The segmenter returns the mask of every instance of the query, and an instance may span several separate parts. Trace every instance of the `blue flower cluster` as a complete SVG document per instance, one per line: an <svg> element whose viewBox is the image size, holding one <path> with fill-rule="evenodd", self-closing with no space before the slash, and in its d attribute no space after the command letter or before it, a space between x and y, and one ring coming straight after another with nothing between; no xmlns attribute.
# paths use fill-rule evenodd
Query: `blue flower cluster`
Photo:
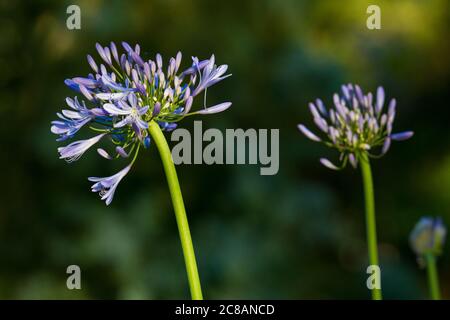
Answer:
<svg viewBox="0 0 450 320"><path fill-rule="evenodd" d="M200 61L197 57L192 57L192 65L184 71L179 71L182 57L180 52L170 59L167 67L163 70L163 60L160 54L156 55L155 60L146 61L140 56L140 45L131 46L123 41L122 46L125 52L120 54L114 42L105 47L96 43L96 49L102 61L99 65L89 54L86 58L93 71L88 77L76 77L65 81L66 85L81 95L83 100L77 97L65 99L69 108L56 114L59 119L52 122L51 132L58 135L57 141L63 141L73 138L82 127L89 127L96 135L89 139L76 141L58 149L61 158L69 162L78 160L86 151L101 140L109 138L115 149L111 152L99 147L96 151L105 159L127 158L134 153L130 164L113 176L102 178L92 177L88 179L95 183L92 187L92 192L98 192L108 206L111 202L118 184L129 171L135 160L141 146L148 148L150 144L149 123L155 121L162 130L170 131L176 128L177 122L187 116L195 114L212 114L227 110L231 105L230 101L211 106L206 106L206 89L231 75L226 73L228 65L216 66L214 54L210 59ZM205 93L203 109L191 112L194 98L202 93Z"/></svg>
<svg viewBox="0 0 450 320"><path fill-rule="evenodd" d="M359 85L348 84L342 86L342 95L335 93L333 97L335 108L327 109L321 99L317 99L315 103L310 103L309 108L315 124L325 137L324 140L312 132L303 124L298 125L299 130L308 138L317 142L322 142L326 145L337 149L340 153L340 167L325 158L321 158L320 162L328 168L336 170L344 168L349 161L355 169L363 153L371 157L378 157L384 155L390 147L392 140L402 141L413 137L413 131L408 131L397 133L392 133L396 111L396 100L392 98L387 108L384 108L385 94L383 87L378 87L376 97L371 93L364 94ZM377 154L372 153L377 147L381 147L381 152Z"/></svg>

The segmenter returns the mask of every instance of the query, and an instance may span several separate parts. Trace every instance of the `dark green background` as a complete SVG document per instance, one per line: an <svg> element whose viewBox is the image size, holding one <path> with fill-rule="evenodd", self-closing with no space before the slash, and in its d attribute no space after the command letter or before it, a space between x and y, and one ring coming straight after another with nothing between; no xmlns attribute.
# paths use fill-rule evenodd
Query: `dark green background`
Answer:
<svg viewBox="0 0 450 320"><path fill-rule="evenodd" d="M419 269L408 244L409 232L421 215L439 215L450 224L449 77L449 2L445 0L373 1L382 8L382 30L370 31L366 27L368 1L353 0L339 1L246 1L238 0L216 1L2 1L0 5L0 118L1 155L0 258L0 298L124 298L190 298L174 216L162 167L155 147L141 154L135 167L121 183L111 206L107 207L91 191L87 176L112 174L125 165L122 161L107 162L91 152L70 166L58 158L56 149L59 145L49 130L50 122L64 105L65 97L74 95L62 82L66 78L89 73L86 54L95 54L95 43L121 42L140 43L146 59L159 52L166 58L181 50L184 54L183 66L188 67L191 54L207 59L214 52L218 63L228 63L233 76L209 91L209 102L233 101L232 108L223 113L201 118L205 128L280 128L280 171L276 176L260 176L258 166L228 165L184 165L178 167L206 298L343 298L367 299L369 294L365 286L367 261L362 190L359 171L349 169L336 173L321 166L317 160L321 155L336 159L337 153L306 139L295 129L298 122L313 125L306 104L319 96L330 106L332 94L344 83L354 82L371 91L383 84L388 98L398 98L397 131L414 130L416 134L412 140L394 144L387 156L373 163L376 197L379 245L385 298L411 299L428 297L425 271ZM448 244L438 264L444 298L450 298L450 252ZM83 29L69 32L66 27L66 7L73 2L81 7ZM66 266L76 264L82 268L82 291L66 290ZM191 129L194 118L187 118L180 125Z"/></svg>

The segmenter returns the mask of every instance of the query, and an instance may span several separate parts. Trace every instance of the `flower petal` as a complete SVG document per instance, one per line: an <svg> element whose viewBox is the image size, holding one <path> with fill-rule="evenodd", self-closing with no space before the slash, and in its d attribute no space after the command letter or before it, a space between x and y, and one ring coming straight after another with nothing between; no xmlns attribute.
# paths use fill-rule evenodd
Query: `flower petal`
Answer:
<svg viewBox="0 0 450 320"><path fill-rule="evenodd" d="M376 111L378 115L381 111L383 107L385 98L385 93L383 87L382 88L381 86L377 88L377 93L376 110Z"/></svg>
<svg viewBox="0 0 450 320"><path fill-rule="evenodd" d="M357 167L358 161L354 154L352 153L350 153L348 157L350 163L353 167L354 168L356 169Z"/></svg>
<svg viewBox="0 0 450 320"><path fill-rule="evenodd" d="M114 124L114 126L115 128L119 128L129 124L130 123L132 123L132 118L129 116L126 117L120 121Z"/></svg>
<svg viewBox="0 0 450 320"><path fill-rule="evenodd" d="M119 92L117 93L99 93L95 95L98 99L103 100L118 100L123 99L130 93L126 92Z"/></svg>
<svg viewBox="0 0 450 320"><path fill-rule="evenodd" d="M381 154L382 155L386 154L390 147L391 143L391 138L389 137L388 136L384 142L382 149Z"/></svg>
<svg viewBox="0 0 450 320"><path fill-rule="evenodd" d="M157 116L160 112L161 110L161 106L160 102L156 102L158 103L155 103L152 114L152 118L153 117Z"/></svg>
<svg viewBox="0 0 450 320"><path fill-rule="evenodd" d="M125 149L119 146L117 146L116 149L117 154L118 154L123 158L128 158L129 156L129 155L125 150Z"/></svg>
<svg viewBox="0 0 450 320"><path fill-rule="evenodd" d="M191 95L187 100L185 105L184 112L186 114L188 114L192 106L193 101L193 97Z"/></svg>

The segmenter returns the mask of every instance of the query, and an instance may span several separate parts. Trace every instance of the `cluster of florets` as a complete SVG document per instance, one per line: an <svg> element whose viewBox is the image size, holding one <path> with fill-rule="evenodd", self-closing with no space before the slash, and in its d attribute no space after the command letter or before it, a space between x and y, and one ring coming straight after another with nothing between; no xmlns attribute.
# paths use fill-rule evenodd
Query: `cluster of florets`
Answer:
<svg viewBox="0 0 450 320"><path fill-rule="evenodd" d="M207 88L226 78L227 65L216 66L214 54L210 59L200 61L197 57L192 57L192 65L184 71L179 71L183 54L178 52L176 56L170 59L166 70L163 69L163 59L159 53L154 60L145 60L141 57L139 44L133 47L123 41L124 53L120 55L115 44L105 47L97 44L95 48L103 61L100 65L88 54L87 59L93 71L88 77L76 77L65 81L66 85L82 95L83 101L77 97L65 99L69 109L56 114L59 119L52 122L51 131L59 136L58 141L63 141L72 138L82 127L87 127L97 134L92 138L73 142L64 147L58 148L60 158L70 162L77 160L91 147L108 136L114 145L114 150L109 152L101 147L96 150L104 158L111 159L120 157L127 158L134 152L133 159L129 165L114 176L103 178L88 178L95 183L91 189L95 192L99 192L102 198L107 204L111 203L117 185L130 169L141 146L148 148L150 144L150 138L148 130L150 122L156 122L162 130L169 131L175 129L178 121L189 115L198 114L210 114L224 111L232 105L229 101L212 106L206 106L206 92ZM192 112L191 110L195 97L205 93L202 109Z"/></svg>

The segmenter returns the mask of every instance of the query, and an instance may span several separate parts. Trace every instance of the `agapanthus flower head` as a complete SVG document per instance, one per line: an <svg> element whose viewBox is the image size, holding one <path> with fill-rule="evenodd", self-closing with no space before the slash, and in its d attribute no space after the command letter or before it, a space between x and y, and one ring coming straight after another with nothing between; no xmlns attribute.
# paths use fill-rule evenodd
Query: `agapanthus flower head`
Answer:
<svg viewBox="0 0 450 320"><path fill-rule="evenodd" d="M93 72L86 77L76 77L65 80L66 85L77 92L81 97L67 98L66 102L70 109L57 114L59 119L52 122L51 132L59 136L57 142L73 138L80 129L87 127L96 133L94 137L73 142L66 146L58 148L61 158L70 162L78 160L87 150L100 141L111 140L113 147L111 153L102 148L97 148L97 152L105 159L126 158L134 152L132 163L116 174L106 178L88 178L95 183L91 191L98 192L107 204L111 203L117 185L129 171L141 146L148 149L151 143L148 130L150 122L156 122L162 130L169 131L175 129L178 122L187 116L195 114L211 114L223 111L231 106L231 102L224 102L211 106L206 106L206 89L230 76L227 72L227 65L216 66L214 54L208 59L200 61L197 57L193 57L191 65L185 71L180 71L182 56L180 51L168 61L168 65L164 66L162 56L157 53L154 60L146 60L141 55L139 45L132 46L123 41L122 45L124 52L120 53L114 42L105 47L96 43L96 48L101 60L98 64L90 54L86 58ZM191 112L193 104L202 93L204 94L199 110Z"/></svg>
<svg viewBox="0 0 450 320"><path fill-rule="evenodd" d="M348 84L343 86L341 95L335 93L333 97L334 106L330 110L326 108L322 100L318 99L313 103L308 104L313 117L313 119L321 134L315 134L302 124L298 125L299 130L308 138L317 142L321 142L330 147L336 148L340 153L340 165L333 164L330 160L323 158L319 161L326 167L336 170L344 168L349 161L355 169L363 154L372 157L380 157L388 151L392 140L399 141L408 139L413 136L413 131L408 131L397 133L392 133L396 111L396 99L391 99L386 109L384 106L385 102L385 93L383 87L378 87L376 97L371 93L364 94L358 85Z"/></svg>
<svg viewBox="0 0 450 320"><path fill-rule="evenodd" d="M446 228L440 218L426 217L422 217L416 225L410 235L409 239L411 247L420 260L425 253L431 253L435 255L440 255L442 251L444 245L446 234Z"/></svg>

